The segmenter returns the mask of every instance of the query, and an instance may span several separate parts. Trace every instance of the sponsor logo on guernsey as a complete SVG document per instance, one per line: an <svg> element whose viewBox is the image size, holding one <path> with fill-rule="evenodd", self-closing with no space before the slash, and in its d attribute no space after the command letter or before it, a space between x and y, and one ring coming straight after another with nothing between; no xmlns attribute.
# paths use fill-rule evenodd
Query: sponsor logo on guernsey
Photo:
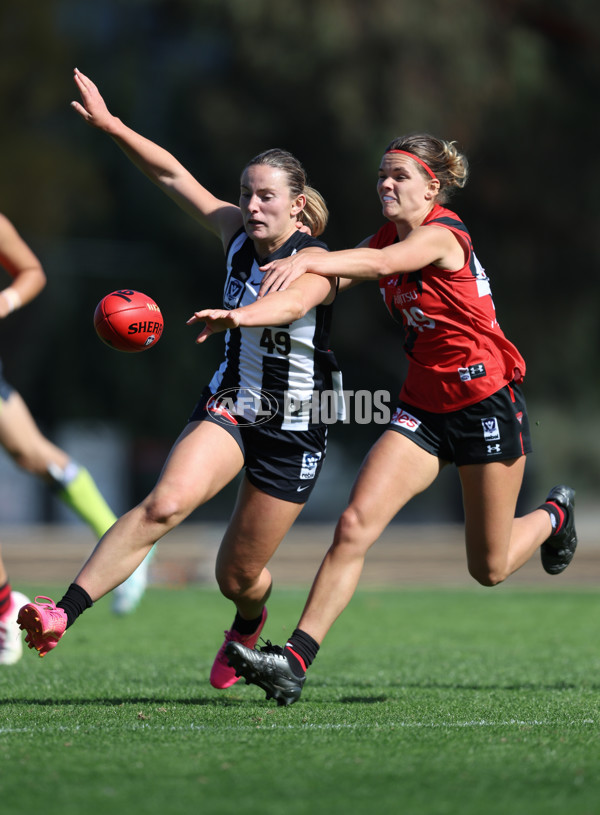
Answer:
<svg viewBox="0 0 600 815"><path fill-rule="evenodd" d="M498 422L496 417L490 417L481 419L483 430L484 441L496 441L500 439L500 432Z"/></svg>
<svg viewBox="0 0 600 815"><path fill-rule="evenodd" d="M519 423L522 424L523 417L523 413L524 412L520 411L516 413L516 418Z"/></svg>
<svg viewBox="0 0 600 815"><path fill-rule="evenodd" d="M413 290L405 292L395 292L394 297L394 303L397 305L401 305L405 304L409 302L418 300L418 294L415 288Z"/></svg>
<svg viewBox="0 0 600 815"><path fill-rule="evenodd" d="M322 457L322 452L305 451L303 455L299 478L302 480L314 479L316 476L318 464Z"/></svg>
<svg viewBox="0 0 600 815"><path fill-rule="evenodd" d="M465 382L474 379L486 376L486 371L484 363L478 363L467 367L458 367L458 373L461 381Z"/></svg>
<svg viewBox="0 0 600 815"><path fill-rule="evenodd" d="M391 423L395 424L412 432L416 431L420 425L421 421L400 407L397 408L392 416Z"/></svg>

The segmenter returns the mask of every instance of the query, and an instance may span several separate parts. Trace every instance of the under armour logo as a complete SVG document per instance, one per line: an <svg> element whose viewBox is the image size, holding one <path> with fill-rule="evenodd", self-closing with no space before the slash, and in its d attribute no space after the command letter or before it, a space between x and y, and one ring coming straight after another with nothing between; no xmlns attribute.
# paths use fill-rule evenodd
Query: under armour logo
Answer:
<svg viewBox="0 0 600 815"><path fill-rule="evenodd" d="M484 364L480 363L473 365L469 366L468 370L472 379L478 378L486 376L486 370Z"/></svg>
<svg viewBox="0 0 600 815"><path fill-rule="evenodd" d="M501 452L501 448L500 444L497 444L493 445L487 445L487 451L488 455L496 454Z"/></svg>

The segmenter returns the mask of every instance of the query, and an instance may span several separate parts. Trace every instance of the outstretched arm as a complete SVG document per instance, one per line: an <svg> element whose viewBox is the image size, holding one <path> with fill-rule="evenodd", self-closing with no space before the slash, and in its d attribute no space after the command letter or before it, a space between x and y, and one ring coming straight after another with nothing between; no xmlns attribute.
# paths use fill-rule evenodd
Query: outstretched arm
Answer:
<svg viewBox="0 0 600 815"><path fill-rule="evenodd" d="M39 260L19 234L11 222L4 216L0 214L0 263L12 278L11 284L0 290L0 319L6 318L11 313L32 300L41 292L46 283L46 276Z"/></svg>
<svg viewBox="0 0 600 815"><path fill-rule="evenodd" d="M182 209L220 237L225 247L242 223L242 218L238 207L215 197L194 178L172 154L127 126L118 118L110 113L95 83L75 68L74 80L81 97L81 102L73 101L71 106L87 124L107 133L116 143L130 160L154 183L178 204Z"/></svg>
<svg viewBox="0 0 600 815"><path fill-rule="evenodd" d="M449 230L435 225L417 227L402 241L380 249L370 248L363 243L356 248L319 254L298 254L270 262L260 269L265 273L259 294L263 296L269 291L278 291L307 272L329 277L337 276L355 281L375 280L394 274L415 271L433 263L444 268L459 268L464 262L464 252L457 240Z"/></svg>
<svg viewBox="0 0 600 815"><path fill-rule="evenodd" d="M317 305L331 302L335 296L335 279L328 279L321 276L308 274L295 282L284 291L273 292L267 297L259 299L251 304L233 310L217 309L206 309L198 311L188 320L189 326L204 321L205 327L196 339L196 343L202 343L213 334L244 326L286 325L300 318Z"/></svg>

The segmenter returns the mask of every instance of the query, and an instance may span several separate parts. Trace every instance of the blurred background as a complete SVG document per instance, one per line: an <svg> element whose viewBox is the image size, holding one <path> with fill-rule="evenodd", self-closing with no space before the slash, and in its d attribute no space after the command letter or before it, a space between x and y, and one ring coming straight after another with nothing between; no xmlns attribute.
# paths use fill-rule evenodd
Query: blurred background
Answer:
<svg viewBox="0 0 600 815"><path fill-rule="evenodd" d="M27 4L5 1L0 7L0 207L42 260L50 282L37 301L0 324L0 350L7 379L22 393L44 432L88 467L118 514L151 489L168 451L222 355L221 336L198 348L186 321L195 309L220 305L224 266L220 242L185 215L133 167L110 139L86 126L68 105L77 96L71 73L76 65L96 82L114 115L172 152L215 195L237 202L240 170L251 157L268 147L284 147L302 159L312 184L325 196L332 216L325 237L332 249L352 247L382 224L375 188L379 157L393 136L422 129L458 143L471 162L471 179L451 203L470 229L476 251L490 278L500 324L528 361L526 388L534 445L522 497L524 510L538 504L552 484L567 481L577 488L580 505L596 506L600 476L599 393L599 204L595 186L599 178L600 10L595 0L306 0L302 4L273 0L46 0ZM365 284L343 295L337 303L332 341L349 390L387 390L395 399L405 370L400 332L383 309L376 284ZM110 350L97 339L91 322L96 304L107 292L123 287L139 288L160 303L166 327L160 343L147 354L129 355ZM303 519L334 522L344 505L360 461L382 427L350 423L331 427L328 460ZM72 521L47 492L0 455L0 522ZM461 520L458 474L449 467L435 487L408 507L399 520ZM235 483L191 520L226 520L235 496Z"/></svg>

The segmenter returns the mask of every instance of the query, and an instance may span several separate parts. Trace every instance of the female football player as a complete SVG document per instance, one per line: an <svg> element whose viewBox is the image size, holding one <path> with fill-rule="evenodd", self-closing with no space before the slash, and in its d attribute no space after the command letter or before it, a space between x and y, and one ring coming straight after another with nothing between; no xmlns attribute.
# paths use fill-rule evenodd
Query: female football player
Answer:
<svg viewBox="0 0 600 815"><path fill-rule="evenodd" d="M80 516L99 538L115 522L115 516L105 501L88 471L72 460L70 456L43 435L21 395L4 379L0 360L0 443L18 467L42 480L52 488L60 499ZM39 260L7 217L0 213L0 263L10 278L10 284L0 290L0 320L4 320L36 297L46 285L46 275ZM21 635L16 621L18 609L27 598L12 590L4 563L0 555L0 664L12 664L20 658L22 651Z"/></svg>
<svg viewBox="0 0 600 815"><path fill-rule="evenodd" d="M458 216L444 206L453 190L464 187L468 171L466 158L450 143L423 133L394 139L385 150L378 171L377 191L387 223L355 249L272 261L264 265L265 276L261 293L280 291L308 271L333 279L339 275L353 282L377 280L387 309L404 327L408 369L391 422L366 457L353 488L349 505L339 519L332 544L320 567L298 626L283 650L277 645L253 651L238 643L230 643L226 651L237 673L258 685L284 706L299 698L307 670L330 627L349 602L358 584L366 553L392 519L414 496L428 488L449 462L457 466L462 486L468 568L471 575L484 586L496 586L520 567L541 547L542 567L551 574L561 573L572 559L577 542L574 523L574 491L565 485L552 488L542 506L521 517L514 517L527 455L531 450L529 427L521 386L526 364L516 347L504 335L497 321L488 278L475 254L469 232Z"/></svg>
<svg viewBox="0 0 600 815"><path fill-rule="evenodd" d="M82 99L72 105L84 121L110 135L131 161L191 216L220 239L226 255L224 309L197 311L189 321L207 323L197 338L202 343L211 333L226 330L224 360L210 381L170 453L154 490L106 533L60 602L25 604L18 618L28 633L26 640L44 656L83 610L127 578L165 534L220 491L245 468L238 499L217 556L216 575L221 592L235 604L235 618L216 656L209 679L215 688L226 688L238 680L223 653L230 640L254 647L267 617L266 604L273 583L266 565L306 503L323 464L326 448L326 427L308 406L312 393L341 387L337 362L327 347L336 280L318 275L306 275L284 291L258 299L262 276L258 265L293 254L325 253L326 247L319 239L329 217L324 200L307 184L303 167L291 154L274 148L253 158L241 172L239 204L218 199L202 186L170 153L133 131L109 112L96 86L76 69L74 78Z"/></svg>

